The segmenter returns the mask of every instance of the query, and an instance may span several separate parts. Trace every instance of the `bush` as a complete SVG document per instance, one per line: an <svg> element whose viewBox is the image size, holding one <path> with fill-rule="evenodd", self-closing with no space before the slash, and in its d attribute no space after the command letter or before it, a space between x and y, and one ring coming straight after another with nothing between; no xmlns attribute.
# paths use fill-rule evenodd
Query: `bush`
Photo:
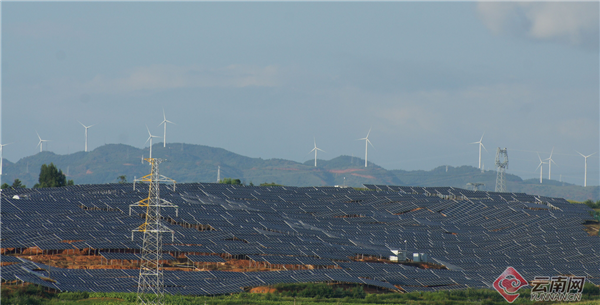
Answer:
<svg viewBox="0 0 600 305"><path fill-rule="evenodd" d="M587 205L589 207L593 209L600 209L600 200L593 202L594 201L587 199L589 200L584 201L583 203Z"/></svg>
<svg viewBox="0 0 600 305"><path fill-rule="evenodd" d="M58 295L59 299L64 300L78 300L85 299L89 298L89 293L87 292L63 292Z"/></svg>

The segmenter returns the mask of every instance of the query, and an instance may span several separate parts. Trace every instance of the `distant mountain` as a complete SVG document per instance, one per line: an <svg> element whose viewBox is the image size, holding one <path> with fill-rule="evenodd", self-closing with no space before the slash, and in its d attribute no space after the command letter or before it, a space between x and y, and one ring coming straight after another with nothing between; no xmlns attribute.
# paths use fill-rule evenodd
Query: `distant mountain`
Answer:
<svg viewBox="0 0 600 305"><path fill-rule="evenodd" d="M199 145L177 143L169 144L164 148L161 143L153 146L153 156L169 160L160 166L160 173L179 182L216 182L218 165L221 169L221 178L238 178L247 184L251 182L256 185L265 182L274 182L280 184L294 186L328 186L341 185L360 187L364 184L377 184L423 186L449 186L465 188L468 182L486 183L482 190L495 190L496 171L481 171L471 166L451 167L442 166L429 171L387 170L370 162L368 167L364 168L364 159L347 156L340 156L330 160L318 160L318 166L314 167L314 160L303 163L281 159L267 159L246 157L223 149ZM149 151L122 144L107 144L89 152L79 152L67 155L58 155L51 152L43 152L22 159L15 163L4 160L2 181L11 184L16 177L29 187L37 183L41 165L52 162L77 184L97 184L117 182L119 175L126 175L129 182L135 177L141 177L149 173L149 165L141 162L142 156L148 157ZM598 200L600 194L598 186L584 188L580 186L550 180L540 184L535 179L523 180L516 175L506 174L507 187L509 191L564 198L581 201L588 199Z"/></svg>

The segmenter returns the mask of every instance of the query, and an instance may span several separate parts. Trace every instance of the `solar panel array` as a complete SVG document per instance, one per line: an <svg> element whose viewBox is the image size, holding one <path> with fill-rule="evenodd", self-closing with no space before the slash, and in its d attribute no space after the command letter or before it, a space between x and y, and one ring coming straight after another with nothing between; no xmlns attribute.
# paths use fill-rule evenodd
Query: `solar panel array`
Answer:
<svg viewBox="0 0 600 305"><path fill-rule="evenodd" d="M174 241L165 235L164 258L170 260L184 254L191 262L217 262L233 258L274 266L299 265L323 266L309 270L289 270L266 272L164 271L166 290L171 293L205 295L238 292L243 288L278 283L313 282L348 282L409 291L460 289L468 287L488 287L507 266L515 267L528 281L539 275L571 274L587 276L589 281L600 284L600 239L585 232L582 223L592 219L588 206L571 204L565 200L517 193L477 192L449 187L418 187L365 185L372 190L326 187L253 187L218 184L178 184L176 190L161 186L161 197L179 206L178 216L170 209L162 211L166 225L175 231ZM134 192L131 184L108 184L104 185L80 185L49 189L2 190L2 248L14 253L26 248L38 247L41 251L84 251L90 255L99 255L108 260L116 259L135 260L141 246L141 234L131 240L131 231L143 222L141 208L134 208L130 217L129 205L147 197L147 189L138 187ZM21 280L67 291L136 291L138 270L84 270L55 268L23 260L0 268L3 281ZM424 269L395 263L357 262L356 257L390 258L392 249L405 249L410 253L427 253L431 262L446 265L448 269ZM49 271L54 282L43 280ZM12 260L2 256L2 262Z"/></svg>

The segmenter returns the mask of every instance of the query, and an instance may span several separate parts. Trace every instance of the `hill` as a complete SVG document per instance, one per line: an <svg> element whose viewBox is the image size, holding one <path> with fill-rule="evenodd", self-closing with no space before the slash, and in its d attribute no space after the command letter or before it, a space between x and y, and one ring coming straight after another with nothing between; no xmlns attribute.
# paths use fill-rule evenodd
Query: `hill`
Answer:
<svg viewBox="0 0 600 305"><path fill-rule="evenodd" d="M267 159L246 157L223 149L200 145L173 143L164 147L160 144L153 145L153 156L168 159L160 166L161 173L180 182L215 182L217 178L217 167L221 167L221 178L229 177L241 179L245 184L269 182L292 186L324 186L343 185L360 188L364 183L371 184L422 186L449 186L465 188L468 182L478 182L486 184L479 189L493 191L495 187L496 171L482 171L470 166L450 167L442 166L429 171L387 170L371 162L367 168L364 167L364 159L347 156L341 156L328 160L319 160L316 168L312 160L302 163L281 159ZM148 165L141 162L142 155L148 157L149 151L122 144L107 144L89 152L78 152L67 155L58 155L52 152L42 152L22 159L15 163L4 160L4 174L1 180L10 184L16 178L22 180L24 184L30 187L37 183L40 168L42 164L53 163L78 184L97 184L117 182L119 175L126 175L128 180L148 174ZM600 199L599 186L583 187L546 179L542 185L536 179L524 180L517 176L506 173L507 187L510 192L521 192L552 197L560 197L579 201Z"/></svg>

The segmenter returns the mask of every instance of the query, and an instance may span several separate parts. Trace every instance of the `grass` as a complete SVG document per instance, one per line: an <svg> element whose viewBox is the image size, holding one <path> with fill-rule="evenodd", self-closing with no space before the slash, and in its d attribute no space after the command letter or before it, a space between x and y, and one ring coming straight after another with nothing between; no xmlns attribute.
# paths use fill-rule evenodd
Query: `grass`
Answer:
<svg viewBox="0 0 600 305"><path fill-rule="evenodd" d="M215 296L195 296L165 295L165 304L176 305L240 305L263 304L267 305L338 304L350 305L359 304L365 305L374 304L446 305L471 304L508 304L495 290L487 289L473 289L431 292L392 293L376 294L364 293L363 287L359 285L347 285L343 287L321 283L307 283L305 284L281 284L272 286L277 292L263 294L249 293ZM2 304L24 304L28 305L47 304L61 304L74 305L91 304L110 305L115 304L122 305L137 304L137 297L135 293L98 293L76 292L48 293L41 287L33 285L2 287ZM600 288L587 282L581 302L570 302L562 304L600 304ZM529 290L520 290L521 296L512 304L531 304Z"/></svg>

